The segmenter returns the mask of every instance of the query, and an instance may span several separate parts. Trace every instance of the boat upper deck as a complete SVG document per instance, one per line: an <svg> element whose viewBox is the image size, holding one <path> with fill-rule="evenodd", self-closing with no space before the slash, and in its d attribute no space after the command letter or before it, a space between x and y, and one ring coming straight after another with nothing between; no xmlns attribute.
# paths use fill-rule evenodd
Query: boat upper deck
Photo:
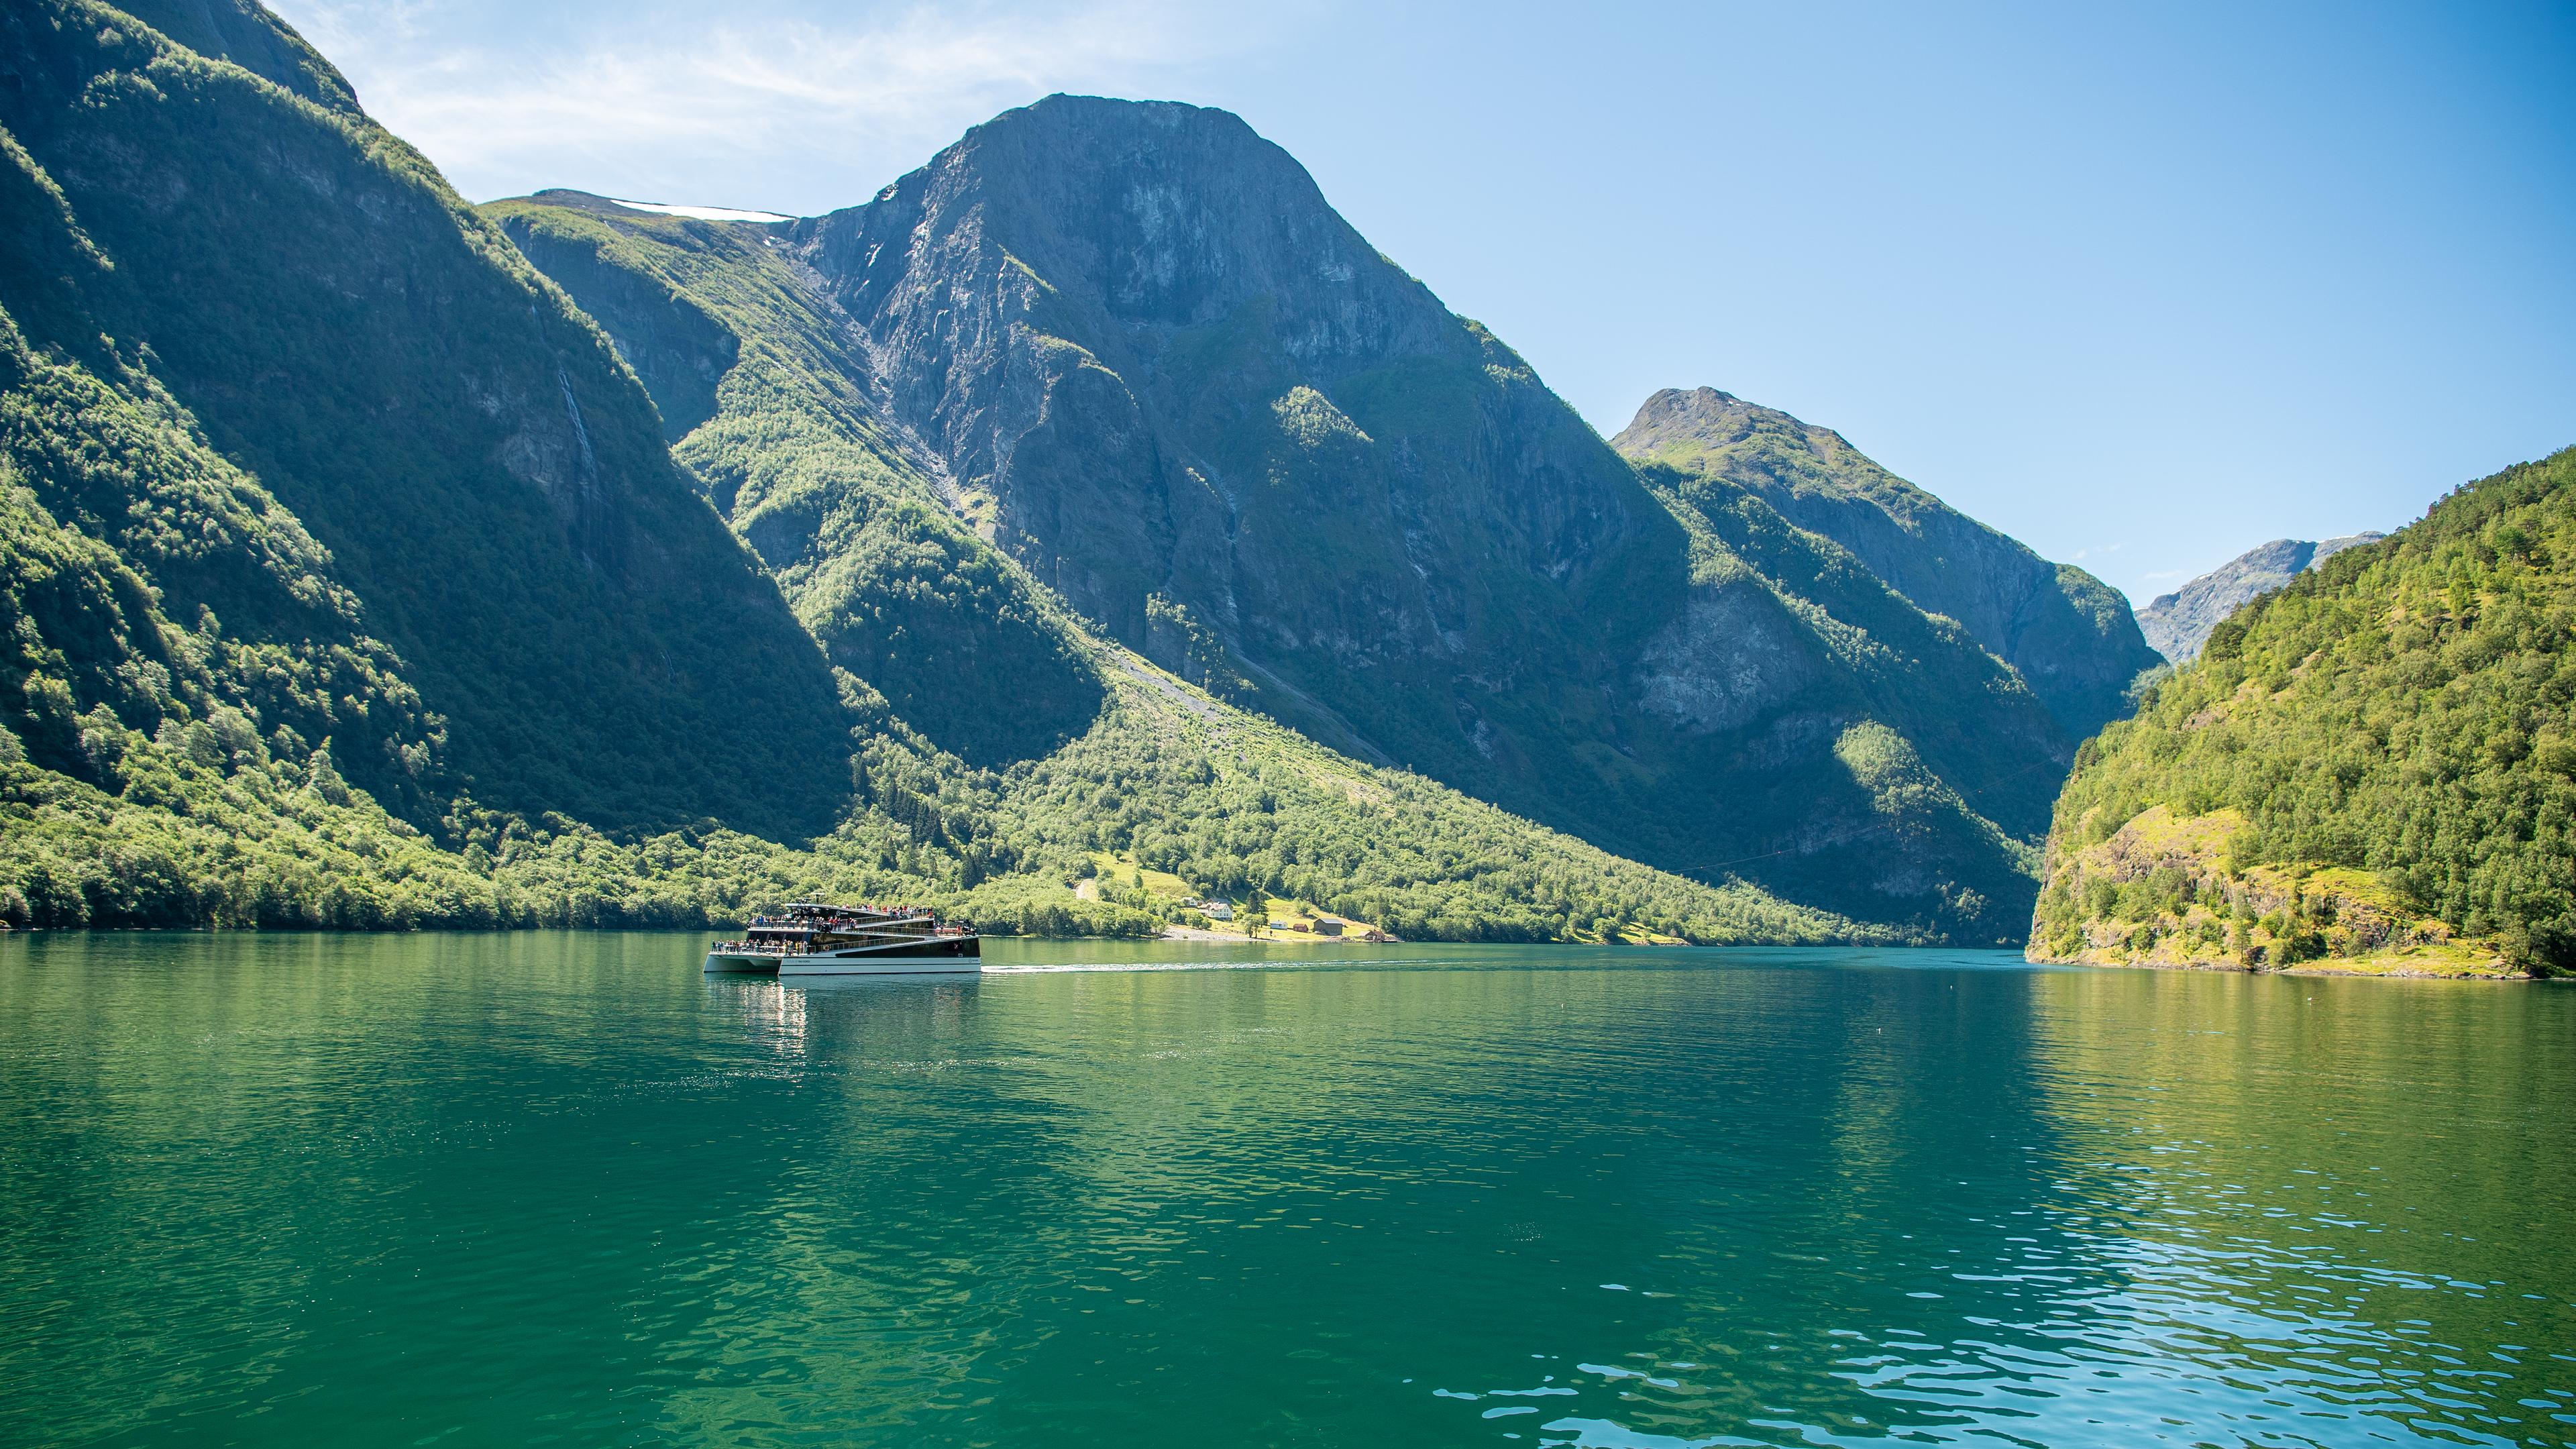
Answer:
<svg viewBox="0 0 2576 1449"><path fill-rule="evenodd" d="M873 940L916 938L961 938L974 934L969 927L942 922L928 907L902 905L790 903L776 913L754 916L746 925L744 939L717 943L716 952L738 954L795 954Z"/></svg>

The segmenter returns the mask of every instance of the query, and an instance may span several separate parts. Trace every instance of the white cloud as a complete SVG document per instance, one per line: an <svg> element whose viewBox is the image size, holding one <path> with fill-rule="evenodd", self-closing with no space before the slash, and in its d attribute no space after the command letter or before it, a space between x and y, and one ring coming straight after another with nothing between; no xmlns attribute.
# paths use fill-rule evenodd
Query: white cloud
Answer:
<svg viewBox="0 0 2576 1449"><path fill-rule="evenodd" d="M862 7L815 16L772 5L641 17L626 7L510 7L471 0L275 0L278 9L349 75L369 113L424 151L467 196L481 199L555 184L680 202L808 213L855 202L995 112L1059 89L1135 93L1184 82L1193 68L1253 49L1298 16L1297 8L1271 9L1257 26L1169 0L1085 0L1043 11L973 4Z"/></svg>

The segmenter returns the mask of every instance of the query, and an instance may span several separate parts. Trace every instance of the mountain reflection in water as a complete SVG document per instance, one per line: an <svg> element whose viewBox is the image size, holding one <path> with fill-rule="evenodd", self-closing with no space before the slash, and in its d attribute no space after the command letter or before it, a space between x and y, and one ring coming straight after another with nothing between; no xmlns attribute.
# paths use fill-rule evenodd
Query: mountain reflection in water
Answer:
<svg viewBox="0 0 2576 1449"><path fill-rule="evenodd" d="M2034 969L1992 953L1401 947L1391 951L994 943L981 982L782 984L698 975L699 938L641 933L382 938L105 935L0 942L0 1442L1045 1444L2197 1444L2576 1443L2575 990Z"/></svg>

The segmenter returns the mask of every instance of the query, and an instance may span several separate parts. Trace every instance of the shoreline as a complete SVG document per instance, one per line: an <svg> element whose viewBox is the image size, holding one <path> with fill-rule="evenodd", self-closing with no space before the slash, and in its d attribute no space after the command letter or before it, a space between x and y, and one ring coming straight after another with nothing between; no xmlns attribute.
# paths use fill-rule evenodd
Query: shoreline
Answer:
<svg viewBox="0 0 2576 1449"><path fill-rule="evenodd" d="M2469 968L2438 970L2397 967L2378 969L2363 965L2301 964L2277 969L2250 968L2236 963L2209 961L2106 960L2051 957L2025 951L2024 959L2032 964L2165 971L2188 971L2255 976L2397 980L2440 980L2497 983L2536 983L2554 979L2506 969L2484 970Z"/></svg>
<svg viewBox="0 0 2576 1449"><path fill-rule="evenodd" d="M1219 932L1168 924L1159 939L1167 941L1186 941L1256 945L1382 945L1407 944L1402 939L1391 937L1384 941L1372 942L1359 937L1319 937L1307 933L1279 932L1255 938L1239 934Z"/></svg>

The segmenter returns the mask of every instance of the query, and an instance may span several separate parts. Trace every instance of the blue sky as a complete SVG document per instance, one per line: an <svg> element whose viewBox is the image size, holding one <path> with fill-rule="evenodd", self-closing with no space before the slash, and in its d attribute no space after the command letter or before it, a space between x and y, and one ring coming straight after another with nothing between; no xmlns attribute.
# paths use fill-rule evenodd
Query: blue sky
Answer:
<svg viewBox="0 0 2576 1449"><path fill-rule="evenodd" d="M1789 6L1282 3L1247 9L1122 0L1039 5L270 0L348 72L366 105L478 201L558 184L635 198L812 213L860 201L980 119L1054 90L1185 100L1232 109L1301 159L1348 219L1458 311L1486 322L1606 434L1657 386L1709 384L1837 429L1884 464L2057 559L2080 562L2141 602L2261 541L2400 526L2455 484L2576 440L2576 5Z"/></svg>

